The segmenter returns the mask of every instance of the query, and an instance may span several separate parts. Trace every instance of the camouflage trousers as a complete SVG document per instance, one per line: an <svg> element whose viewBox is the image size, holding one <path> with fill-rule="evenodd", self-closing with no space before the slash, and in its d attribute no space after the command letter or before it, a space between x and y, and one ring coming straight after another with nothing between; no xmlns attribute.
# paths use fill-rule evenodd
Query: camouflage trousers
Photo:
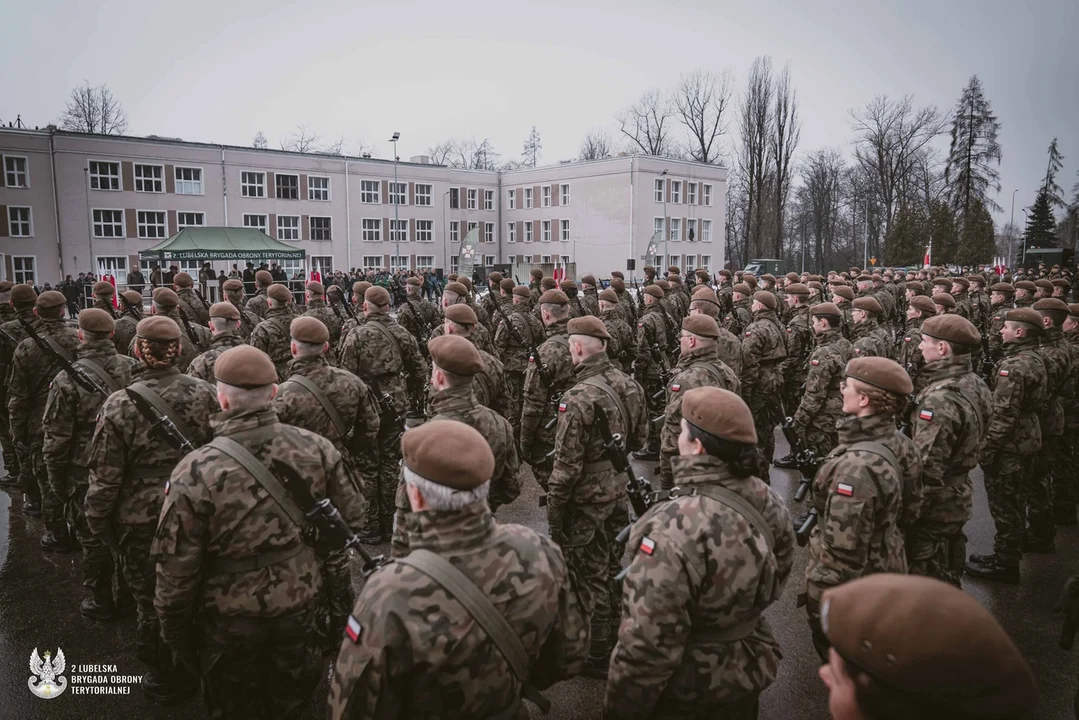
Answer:
<svg viewBox="0 0 1079 720"><path fill-rule="evenodd" d="M1058 449L1061 463L1058 467L1060 471L1054 479L1054 502L1057 507L1074 513L1076 504L1079 500L1079 443L1079 427L1069 425L1060 439Z"/></svg>
<svg viewBox="0 0 1079 720"><path fill-rule="evenodd" d="M782 408L781 412L788 416L793 416L799 407L804 390L803 387L807 378L803 376L795 375L795 376L783 379L783 383L781 392L782 404Z"/></svg>
<svg viewBox="0 0 1079 720"><path fill-rule="evenodd" d="M577 591L584 615L591 627L590 658L605 659L609 656L611 597L609 578L611 565L611 518L614 513L616 502L584 506L577 506L572 522L587 526L587 530L583 527L565 529L565 537L574 537L574 545L562 545L572 586Z"/></svg>
<svg viewBox="0 0 1079 720"><path fill-rule="evenodd" d="M156 584L156 564L151 555L151 547L156 529L156 523L146 523L138 525L117 526L116 531L118 542L120 565L135 600L137 613L135 641L136 656L151 669L165 680L173 674L173 669L171 654L160 637L160 627L154 604Z"/></svg>
<svg viewBox="0 0 1079 720"><path fill-rule="evenodd" d="M401 429L393 424L393 419L383 413L377 439L378 451L377 455L379 463L377 472L368 484L366 530L372 534L379 532L384 536L389 535L392 529L395 510L395 497L400 476L400 464L401 456L400 445Z"/></svg>
<svg viewBox="0 0 1079 720"><path fill-rule="evenodd" d="M817 418L817 424L805 428L802 438L807 449L813 452L818 461L822 461L838 443L838 435L833 422L829 421L831 428L830 432L821 427L821 419Z"/></svg>
<svg viewBox="0 0 1079 720"><path fill-rule="evenodd" d="M206 613L199 617L200 658L202 693L210 718L297 718L309 704L322 672L319 648L312 640L316 607L305 607L297 611L273 617L235 617Z"/></svg>
<svg viewBox="0 0 1079 720"><path fill-rule="evenodd" d="M513 429L514 438L519 442L520 438L521 418L521 409L523 405L523 387L526 373L505 371L505 389L508 412L507 417Z"/></svg>
<svg viewBox="0 0 1079 720"><path fill-rule="evenodd" d="M680 455L676 448L674 452L672 452L661 445L659 463L656 472L659 478L659 489L666 491L674 487L674 482L672 466L672 458Z"/></svg>
<svg viewBox="0 0 1079 720"><path fill-rule="evenodd" d="M529 464L531 468L534 476L544 493L547 492L550 477L553 472L553 458L534 461ZM536 442L533 447L532 452L532 457L538 457L542 458L553 449L553 445L541 442Z"/></svg>
<svg viewBox="0 0 1079 720"><path fill-rule="evenodd" d="M84 510L84 503L89 481L87 468L77 468L71 472L70 481L73 486L67 513L82 549L83 561L83 586L89 589L95 601L107 605L113 605L112 582L115 571L115 565L112 551L101 538L91 532L86 522ZM127 594L126 585L121 572L120 581L123 594Z"/></svg>
<svg viewBox="0 0 1079 720"><path fill-rule="evenodd" d="M915 527L908 529L905 543L909 574L935 578L961 588L961 580L965 569L967 538L962 531L963 523L941 524L930 526L919 523Z"/></svg>
<svg viewBox="0 0 1079 720"><path fill-rule="evenodd" d="M758 440L757 444L758 468L756 475L766 483L770 483L770 469L775 450L775 439L774 434L777 423L777 411L776 406L778 399L774 394L757 392L745 399L753 417Z"/></svg>
<svg viewBox="0 0 1079 720"><path fill-rule="evenodd" d="M1064 470L1058 449L1060 447L1061 435L1042 435L1042 449L1034 454L1028 482L1026 486L1026 507L1027 523L1029 528L1027 539L1032 543L1051 543L1055 537L1054 508L1054 489L1057 477L1063 477Z"/></svg>
<svg viewBox="0 0 1079 720"><path fill-rule="evenodd" d="M1033 457L1004 452L1000 452L993 467L983 469L990 511L996 527L994 543L994 553L999 563L1009 567L1018 567L1025 533L1024 503Z"/></svg>
<svg viewBox="0 0 1079 720"><path fill-rule="evenodd" d="M15 444L10 435L10 426L6 409L6 397L0 397L0 433L0 442L5 470L10 475L11 479L17 481L20 477L20 465L19 458Z"/></svg>
<svg viewBox="0 0 1079 720"><path fill-rule="evenodd" d="M646 448L650 450L658 450L660 446L660 436L662 423L652 423L652 419L665 413L665 387L658 376L638 378L645 392L648 422L648 438ZM658 392L659 398L654 397Z"/></svg>
<svg viewBox="0 0 1079 720"><path fill-rule="evenodd" d="M395 494L395 511L394 522L391 540L391 558L403 557L409 554L409 543L406 528L406 516L412 512L411 504L408 498L404 480L400 477Z"/></svg>
<svg viewBox="0 0 1079 720"><path fill-rule="evenodd" d="M606 524L609 547L608 585L609 599L606 609L608 617L602 618L597 607L596 621L601 622L605 619L610 632L607 641L607 656L616 644L621 617L622 601L622 583L617 578L622 569L622 559L625 553L625 540L619 543L616 539L623 529L630 525L630 519L628 507L628 498L623 497L616 502Z"/></svg>
<svg viewBox="0 0 1079 720"><path fill-rule="evenodd" d="M68 529L64 514L64 501L52 486L44 457L42 438L37 438L32 441L29 454L29 458L33 483L36 487L36 494L26 493L32 497L40 498L41 506L41 518L46 530L59 537L67 536Z"/></svg>

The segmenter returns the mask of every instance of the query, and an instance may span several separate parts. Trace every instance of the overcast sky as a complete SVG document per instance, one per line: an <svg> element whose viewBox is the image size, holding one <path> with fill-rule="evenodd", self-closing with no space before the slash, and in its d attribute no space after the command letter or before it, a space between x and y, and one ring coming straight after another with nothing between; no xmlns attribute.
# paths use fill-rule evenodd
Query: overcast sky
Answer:
<svg viewBox="0 0 1079 720"><path fill-rule="evenodd" d="M739 94L754 56L769 55L777 67L790 60L804 124L798 154L828 146L850 152L849 110L880 94L914 94L916 102L952 109L969 77L977 73L1002 124L1001 221L1007 221L1013 189L1019 188L1015 212L1019 225L1044 174L1048 143L1056 136L1067 159L1059 181L1069 199L1079 165L1079 6L1077 0L846 2L735 2L720 0L585 1L547 0L537 3L400 1L396 2L205 0L167 3L37 0L8 4L3 13L7 29L0 51L4 72L0 117L5 123L19 113L30 127L58 120L68 91L85 80L108 84L127 107L131 134L173 136L195 141L248 144L261 129L275 148L293 126L306 122L327 140L342 135L374 145L378 156L391 157L390 134L401 132L400 155L404 160L449 137L489 137L504 159L518 158L530 126L537 125L543 144L541 164L574 157L588 128L601 126L619 141L615 115L648 87L674 87L682 71L731 68Z"/></svg>

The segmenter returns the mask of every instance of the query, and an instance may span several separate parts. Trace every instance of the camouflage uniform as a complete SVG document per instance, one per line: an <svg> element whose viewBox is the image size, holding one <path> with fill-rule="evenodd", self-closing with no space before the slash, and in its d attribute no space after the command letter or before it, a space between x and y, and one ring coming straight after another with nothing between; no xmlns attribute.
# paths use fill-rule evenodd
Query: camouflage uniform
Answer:
<svg viewBox="0 0 1079 720"><path fill-rule="evenodd" d="M623 618L609 671L604 712L608 718L756 718L758 695L774 681L782 652L762 612L780 597L792 567L795 542L792 521L783 500L759 479L735 477L722 460L706 455L673 458L677 485L688 492L674 499L656 504L634 525L629 546L638 549L647 537L652 552L635 552L624 581ZM775 536L774 548L733 507L690 490L714 484L737 494L761 513Z"/></svg>
<svg viewBox="0 0 1079 720"><path fill-rule="evenodd" d="M853 316L853 307L851 301L841 298L835 303L843 315L841 325L842 333L845 338L854 341L853 329L854 325Z"/></svg>
<svg viewBox="0 0 1079 720"><path fill-rule="evenodd" d="M196 357L187 368L186 374L216 385L216 377L214 373L214 365L218 357L228 349L244 344L243 339L235 332L216 333L210 342L210 348Z"/></svg>
<svg viewBox="0 0 1079 720"><path fill-rule="evenodd" d="M636 337L637 353L634 368L634 376L644 389L648 418L655 417L664 411L664 389L663 366L660 360L664 355L667 344L667 331L662 308L656 304L646 305L638 321ZM647 445L648 450L658 449L660 445L660 427L649 421Z"/></svg>
<svg viewBox="0 0 1079 720"><path fill-rule="evenodd" d="M596 312L597 316L601 315L605 327L611 338L607 344L607 353L611 360L626 373L632 373L633 361L637 355L636 334L624 318L624 311L620 307L611 309L601 314Z"/></svg>
<svg viewBox="0 0 1079 720"><path fill-rule="evenodd" d="M1063 459L1060 447L1067 440L1064 436L1064 411L1062 400L1072 382L1073 368L1071 362L1071 355L1060 327L1049 327L1044 330L1039 351L1045 364L1047 381L1045 402L1038 410L1042 436L1042 450L1034 456L1028 498L1027 519L1029 527L1026 544L1044 549L1053 547L1055 535L1053 490L1056 478L1064 473Z"/></svg>
<svg viewBox="0 0 1079 720"><path fill-rule="evenodd" d="M15 441L10 424L8 410L8 401L13 358L17 347L9 344L5 339L0 344L0 437L2 441L4 464L5 469L28 497L38 503L40 502L40 491L33 476L31 459L25 455L29 448L22 448ZM5 307L11 312L0 327L18 343L29 336L16 318L22 318L36 327L37 319L32 308L16 311L8 303Z"/></svg>
<svg viewBox="0 0 1079 720"><path fill-rule="evenodd" d="M213 717L292 717L307 704L319 678L318 629L334 640L340 635L353 600L346 551L309 540L256 478L234 459L213 446L194 450L177 465L166 488L160 523L153 541L152 558L158 562L153 604L160 619L161 638L181 664L201 676L204 701ZM280 423L272 409L223 412L212 420L214 434L237 442L268 467L275 460L287 463L302 476L314 500L329 498L349 526L362 522L364 501L356 481L330 441L305 430Z"/></svg>
<svg viewBox="0 0 1079 720"><path fill-rule="evenodd" d="M624 314L624 320L631 326L635 326L637 321L637 305L634 299L626 289L619 290L615 290L618 297L620 306Z"/></svg>
<svg viewBox="0 0 1079 720"><path fill-rule="evenodd" d="M30 338L21 341L12 358L7 397L11 436L17 448L21 448L27 466L24 476L30 481L24 490L31 499L40 498L42 518L46 530L58 537L67 537L67 526L63 514L62 500L50 486L49 475L42 450L44 438L43 418L50 385L60 368ZM76 354L78 345L77 332L61 318L39 318L35 330L42 338L50 338L73 358Z"/></svg>
<svg viewBox="0 0 1079 720"><path fill-rule="evenodd" d="M733 301L732 308L720 324L721 328L729 331L736 336L741 336L745 330L753 321L752 313L750 309L751 301L749 298L744 298L737 301Z"/></svg>
<svg viewBox="0 0 1079 720"><path fill-rule="evenodd" d="M119 554L124 574L137 603L136 655L155 672L167 677L172 669L171 657L160 641L158 618L154 608L155 577L151 546L165 496L161 488L182 458L182 453L169 446L152 431L150 422L138 411L125 392L116 392L106 400L99 413L87 464L90 469L89 487L85 499L86 521L92 533ZM211 439L209 416L219 411L215 389L207 383L184 375L173 366L141 370L138 379L156 392L186 424L194 436L187 439L196 447Z"/></svg>
<svg viewBox="0 0 1079 720"><path fill-rule="evenodd" d="M400 453L400 436L411 398L423 395L428 375L428 367L413 337L384 313L372 313L361 326L353 330L342 344L340 366L356 375L367 384L376 395L388 393L392 406L392 412L380 406L380 421L377 446L378 470L376 475L367 479L370 485L367 525L367 534L373 537L376 533L388 540L391 534L394 510L394 498L398 482ZM391 343L383 332L390 334L397 342Z"/></svg>
<svg viewBox="0 0 1079 720"><path fill-rule="evenodd" d="M893 354L891 350L892 345L886 336L886 332L873 315L869 314L863 322L852 324L851 329L851 340L853 344L855 356L867 357L872 356L890 358Z"/></svg>
<svg viewBox="0 0 1079 720"><path fill-rule="evenodd" d="M782 387L782 379L779 373L780 364L786 357L784 333L780 328L774 311L765 309L755 313L754 321L745 329L742 344L741 392L753 415L758 439L758 476L767 483L775 446L774 432L777 422L777 400Z"/></svg>
<svg viewBox="0 0 1079 720"><path fill-rule="evenodd" d="M595 421L596 407L603 407L611 434L618 433L625 439L627 452L641 448L646 440L648 419L642 388L638 383L613 365L605 353L596 353L578 364L574 370L576 384L565 393L559 406L556 434L554 467L550 476L547 500L548 521L551 539L562 547L586 616L592 624L590 659L605 662L610 653L609 634L612 613L615 609L610 581L617 572L623 552L613 546L615 537L629 522L624 477L616 471L605 455L604 439ZM628 417L623 416L611 393L621 399ZM594 386L590 382L600 382L607 390Z"/></svg>
<svg viewBox="0 0 1079 720"><path fill-rule="evenodd" d="M921 460L912 441L896 431L894 417L886 412L864 417L847 416L838 424L839 444L828 456L814 479L812 500L820 518L810 535L806 577L806 603L815 647L823 661L827 656L828 643L820 627L820 600L824 591L854 579L878 572L906 573L907 569L901 516L917 512L904 500L920 482ZM879 442L893 452L901 467L893 467L883 457L863 449L849 450L851 445L864 441Z"/></svg>
<svg viewBox="0 0 1079 720"><path fill-rule="evenodd" d="M598 291L595 287L592 287L584 290L583 289L581 301L587 313L600 318Z"/></svg>
<svg viewBox="0 0 1079 720"><path fill-rule="evenodd" d="M191 335L188 334L188 330L175 307L157 306L156 314L171 318L179 327L181 331L180 341L181 345L180 352L175 361L176 367L182 372L186 372L193 360L207 348L209 348L212 338L209 330L197 324L190 324ZM135 337L133 336L128 346L128 355L134 358L134 351Z"/></svg>
<svg viewBox="0 0 1079 720"><path fill-rule="evenodd" d="M1054 486L1057 524L1075 524L1076 516L1075 505L1079 500L1079 447L1076 442L1079 437L1079 331L1064 333L1072 364L1071 384L1062 399L1065 417L1065 433L1062 445L1063 459L1059 480Z"/></svg>
<svg viewBox="0 0 1079 720"><path fill-rule="evenodd" d="M367 578L353 610L358 636L343 638L330 685L329 716L336 719L360 720L395 717L437 717L449 720L495 717L527 719L528 709L520 705L521 688L501 651L462 605L427 575L402 563L390 563ZM588 631L562 555L555 543L520 525L498 523L484 503L475 503L459 510L413 512L406 518L412 548L429 550L446 559L478 586L518 635L529 657L529 683L540 689L580 673L587 650Z"/></svg>
<svg viewBox="0 0 1079 720"><path fill-rule="evenodd" d="M733 299L733 286L728 282L724 281L716 290L716 294L720 307L720 312L725 314L731 312L734 306Z"/></svg>
<svg viewBox="0 0 1079 720"><path fill-rule="evenodd" d="M481 320L473 328L469 338L477 348L486 352L494 352L493 336ZM433 328L428 337L428 341L432 338L441 336L445 334L445 327L443 323ZM470 304L475 312L476 307Z"/></svg>
<svg viewBox="0 0 1079 720"><path fill-rule="evenodd" d="M124 355L128 353L130 345L136 334L136 328L139 320L131 310L124 310L115 322L115 329L113 339L114 346L117 353Z"/></svg>
<svg viewBox="0 0 1079 720"><path fill-rule="evenodd" d="M575 383L573 368L568 346L567 318L555 322L545 328L547 339L537 349L552 383L551 388L545 385L537 369L535 360L530 360L523 389L520 440L522 459L530 464L536 480L546 493L554 462L545 455L554 447L556 430L553 426L549 429L545 427L556 416L554 412L556 400Z"/></svg>
<svg viewBox="0 0 1079 720"><path fill-rule="evenodd" d="M674 485L671 460L679 455L677 440L681 432L682 413L681 408L683 396L691 389L708 386L721 388L738 394L740 390L740 382L735 372L719 359L714 345L695 348L681 355L675 369L675 373L667 387L666 405L662 420L659 472L662 490L670 490Z"/></svg>
<svg viewBox="0 0 1079 720"><path fill-rule="evenodd" d="M232 303L237 309L240 315L240 320L237 332L244 341L248 342L253 331L260 321L258 317L244 307L236 303Z"/></svg>
<svg viewBox="0 0 1079 720"><path fill-rule="evenodd" d="M843 418L840 384L844 377L846 365L853 355L853 347L838 327L817 336L817 346L810 357L807 373L806 388L798 408L793 417L795 431L817 458L822 459L838 444L836 423Z"/></svg>
<svg viewBox="0 0 1079 720"><path fill-rule="evenodd" d="M921 328L925 318L919 317L912 319L908 317L906 332L900 344L897 362L904 368L911 379L914 387L914 393L918 393L924 388L927 381L922 375L925 362L920 346L922 339Z"/></svg>
<svg viewBox="0 0 1079 720"><path fill-rule="evenodd" d="M257 322L261 322L265 317L268 310L267 287L259 287L256 292L255 295L246 299L245 309L257 318Z"/></svg>
<svg viewBox="0 0 1079 720"><path fill-rule="evenodd" d="M193 288L177 288L176 293L180 301L179 307L186 313L191 323L203 326L209 326L209 308L194 293Z"/></svg>
<svg viewBox="0 0 1079 720"><path fill-rule="evenodd" d="M960 587L966 557L966 539L962 529L972 514L973 484L968 473L977 466L978 449L989 425L992 397L984 382L973 371L969 354L926 364L924 371L925 389L918 393L913 411L912 436L922 461L922 513L912 526L907 528L906 549L910 573L931 576Z"/></svg>
<svg viewBox="0 0 1079 720"><path fill-rule="evenodd" d="M281 306L268 309L263 320L253 330L248 344L266 353L274 364L278 374L278 382L282 382L286 379L288 365L292 358L291 353L291 341L290 326L294 316L291 308Z"/></svg>
<svg viewBox="0 0 1079 720"><path fill-rule="evenodd" d="M522 345L519 338L538 347L544 336L541 325L528 311L524 304L508 304L505 309L513 328L508 328L505 322L500 323L495 334L494 343L498 356L502 361L504 370L506 397L509 413L507 417L513 427L515 437L519 439L520 435L522 396L525 377L529 364L530 350L527 345Z"/></svg>
<svg viewBox="0 0 1079 720"><path fill-rule="evenodd" d="M1006 302L991 305L991 313L988 320L988 326L987 337L990 361L995 365L1003 358L1003 340L1001 334L1005 321L1005 314L1014 307L1012 303Z"/></svg>
<svg viewBox="0 0 1079 720"><path fill-rule="evenodd" d="M329 341L331 349L336 347L340 341L341 337L342 321L321 296L313 296L308 303L305 311L302 315L313 317L319 320L327 327L330 337Z"/></svg>
<svg viewBox="0 0 1079 720"><path fill-rule="evenodd" d="M426 343L433 327L437 321L431 304L424 300L409 296L406 302L399 307L397 314L397 323L411 334L416 340L420 350L424 357L429 360ZM422 304L431 307L431 311L427 311Z"/></svg>
<svg viewBox="0 0 1079 720"><path fill-rule="evenodd" d="M967 291L963 290L962 292L956 293L952 296L956 302L956 313L968 320L974 323L975 319L974 312L972 305L971 300Z"/></svg>
<svg viewBox="0 0 1079 720"><path fill-rule="evenodd" d="M510 414L504 367L501 361L489 353L477 348L483 363L483 370L475 376L473 384L476 398L480 404L492 410L501 416L507 418Z"/></svg>
<svg viewBox="0 0 1079 720"><path fill-rule="evenodd" d="M814 332L808 306L803 305L791 309L790 318L785 329L787 337L787 357L780 363L779 371L782 382L782 397L785 414L793 415L798 406L806 380L808 359L814 347Z"/></svg>

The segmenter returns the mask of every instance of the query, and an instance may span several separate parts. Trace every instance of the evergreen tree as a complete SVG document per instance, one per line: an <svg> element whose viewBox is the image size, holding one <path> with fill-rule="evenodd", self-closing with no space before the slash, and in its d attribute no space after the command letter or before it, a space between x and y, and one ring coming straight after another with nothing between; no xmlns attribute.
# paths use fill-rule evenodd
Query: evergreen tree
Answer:
<svg viewBox="0 0 1079 720"><path fill-rule="evenodd" d="M1000 207L990 194L1000 192L999 172L997 168L1001 160L1001 149L997 139L1001 124L993 113L977 76L972 76L956 107L952 123L950 148L945 173L949 201L961 228L968 222L981 222L974 215L979 205L988 210L1000 211Z"/></svg>
<svg viewBox="0 0 1079 720"><path fill-rule="evenodd" d="M992 262L996 252L995 228L991 215L984 205L979 203L972 207L971 213L962 227L959 237L958 247L953 262L960 265L972 265Z"/></svg>
<svg viewBox="0 0 1079 720"><path fill-rule="evenodd" d="M1050 206L1065 207L1065 203L1063 199L1063 190L1055 181L1056 176L1062 166L1062 161L1064 157L1059 151L1057 138L1053 138L1048 150L1049 156L1046 175L1043 183L1042 192L1047 195Z"/></svg>
<svg viewBox="0 0 1079 720"><path fill-rule="evenodd" d="M258 131L253 141L253 148L264 149L268 147L268 143L266 137L262 132L263 131Z"/></svg>
<svg viewBox="0 0 1079 720"><path fill-rule="evenodd" d="M924 239L924 244L928 244L931 238L933 250L932 260L935 265L947 264L954 262L958 250L959 238L956 221L956 216L952 209L947 203L940 201L933 201L929 222L929 234Z"/></svg>
<svg viewBox="0 0 1079 720"><path fill-rule="evenodd" d="M523 165L527 167L536 167L538 162L538 157L542 148L540 136L535 125L533 125L529 135L524 144L522 155L523 155Z"/></svg>
<svg viewBox="0 0 1079 720"><path fill-rule="evenodd" d="M1056 239L1056 225L1051 206L1051 195L1044 187L1039 193L1028 217L1023 239L1027 247L1042 248L1048 248L1057 246Z"/></svg>
<svg viewBox="0 0 1079 720"><path fill-rule="evenodd" d="M887 265L922 265L929 229L929 219L922 208L903 204L900 208L888 231L884 244L884 260Z"/></svg>

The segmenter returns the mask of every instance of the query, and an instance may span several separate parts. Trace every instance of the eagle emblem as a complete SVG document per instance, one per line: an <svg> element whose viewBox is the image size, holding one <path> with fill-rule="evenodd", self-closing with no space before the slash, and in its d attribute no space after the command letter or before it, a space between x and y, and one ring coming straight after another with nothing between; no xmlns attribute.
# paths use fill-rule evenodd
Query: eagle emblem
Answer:
<svg viewBox="0 0 1079 720"><path fill-rule="evenodd" d="M56 657L52 658L51 654L47 649L44 653L44 659L39 655L36 646L31 655L29 665L32 675L28 680L28 686L31 692L40 698L51 699L63 693L68 685L66 678L60 677L65 670L66 662L62 649L58 648Z"/></svg>

